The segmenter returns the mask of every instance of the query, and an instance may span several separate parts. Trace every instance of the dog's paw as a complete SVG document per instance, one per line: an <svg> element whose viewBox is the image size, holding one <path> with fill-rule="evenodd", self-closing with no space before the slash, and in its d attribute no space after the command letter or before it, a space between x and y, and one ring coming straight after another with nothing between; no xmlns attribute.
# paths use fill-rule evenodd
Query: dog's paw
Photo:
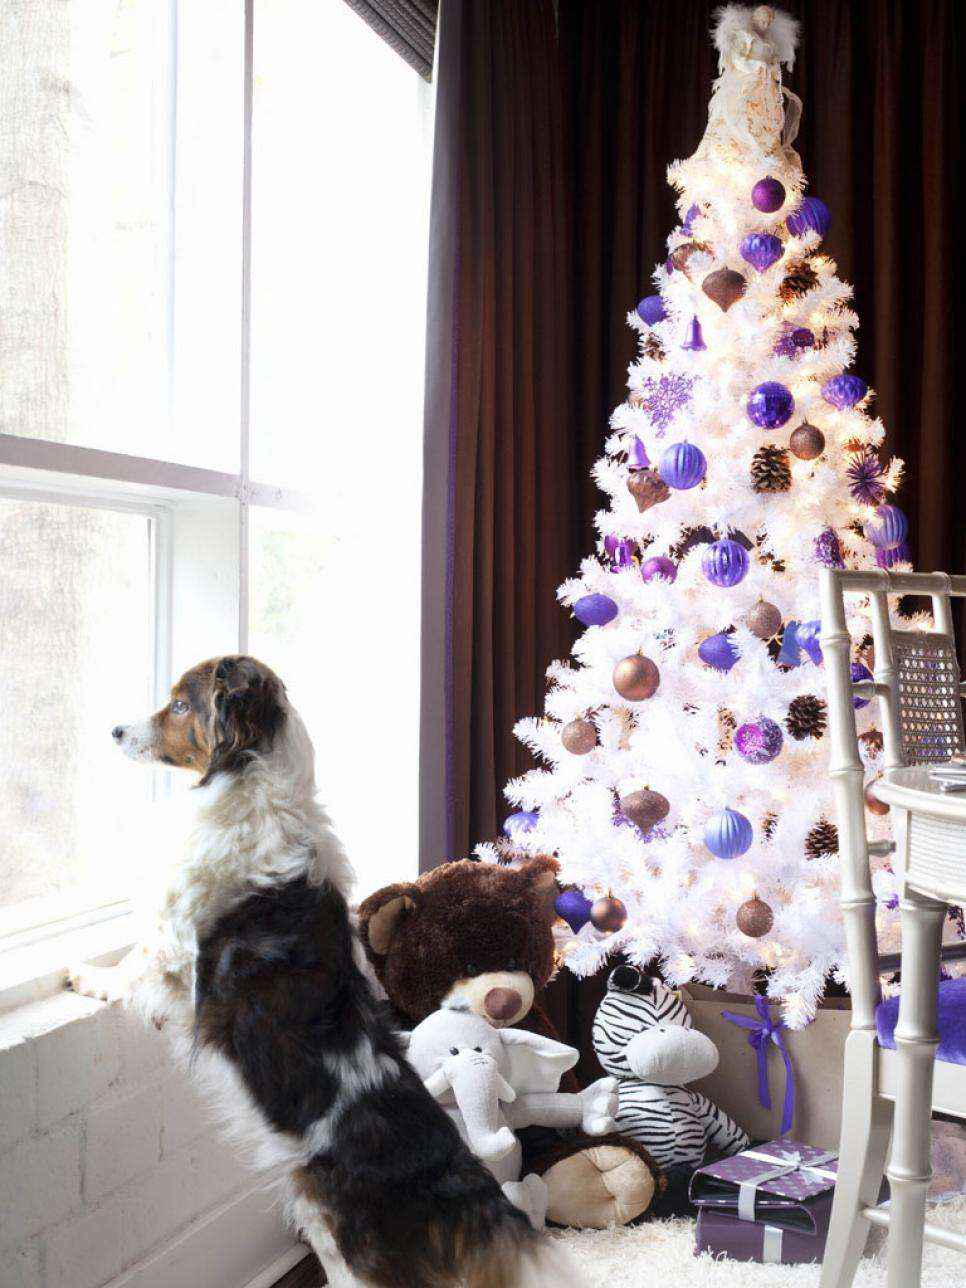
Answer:
<svg viewBox="0 0 966 1288"><path fill-rule="evenodd" d="M68 987L80 995L107 1002L121 1001L126 994L116 971L108 967L100 967L82 964L68 967Z"/></svg>

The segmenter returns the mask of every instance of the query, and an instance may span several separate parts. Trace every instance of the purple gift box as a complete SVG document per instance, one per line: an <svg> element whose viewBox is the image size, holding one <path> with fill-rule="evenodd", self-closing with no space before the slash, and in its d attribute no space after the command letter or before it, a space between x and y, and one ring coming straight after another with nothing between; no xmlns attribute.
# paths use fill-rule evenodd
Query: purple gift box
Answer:
<svg viewBox="0 0 966 1288"><path fill-rule="evenodd" d="M832 1192L836 1180L837 1158L835 1154L785 1139L781 1139L752 1148L699 1169L690 1180L690 1199L698 1206L722 1212L746 1222L761 1221L814 1234L814 1225L809 1214L813 1201Z"/></svg>
<svg viewBox="0 0 966 1288"><path fill-rule="evenodd" d="M716 1208L700 1207L697 1223L695 1255L707 1252L714 1256L725 1256L730 1259L765 1264L800 1264L819 1262L823 1259L833 1196L831 1191L809 1202L805 1214L812 1221L811 1231L785 1228L766 1221L745 1221Z"/></svg>

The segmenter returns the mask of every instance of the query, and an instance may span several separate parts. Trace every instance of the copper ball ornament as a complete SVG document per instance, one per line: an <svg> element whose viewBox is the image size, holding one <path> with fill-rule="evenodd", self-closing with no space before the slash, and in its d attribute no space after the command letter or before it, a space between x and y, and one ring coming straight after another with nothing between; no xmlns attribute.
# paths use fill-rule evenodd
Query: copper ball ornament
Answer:
<svg viewBox="0 0 966 1288"><path fill-rule="evenodd" d="M758 600L748 612L745 619L745 623L750 631L759 639L765 641L769 640L776 635L782 624L782 614L776 606L766 601Z"/></svg>
<svg viewBox="0 0 966 1288"><path fill-rule="evenodd" d="M578 718L571 721L563 727L561 734L561 740L566 750L572 754L580 756L587 754L598 745L597 729L592 722L584 718Z"/></svg>
<svg viewBox="0 0 966 1288"><path fill-rule="evenodd" d="M661 794L645 788L630 793L620 799L619 805L622 814L644 833L667 817L670 810L670 802Z"/></svg>
<svg viewBox="0 0 966 1288"><path fill-rule="evenodd" d="M825 450L826 440L822 431L815 426L806 421L796 428L791 435L789 441L789 448L795 456L802 460L814 460Z"/></svg>
<svg viewBox="0 0 966 1288"><path fill-rule="evenodd" d="M614 933L622 929L627 919L627 911L625 905L618 899L608 896L596 900L591 908L590 921L594 928L603 933Z"/></svg>
<svg viewBox="0 0 966 1288"><path fill-rule="evenodd" d="M613 673L613 684L620 696L634 702L647 700L653 696L660 684L660 673L655 663L646 657L636 654L624 658L615 665Z"/></svg>
<svg viewBox="0 0 966 1288"><path fill-rule="evenodd" d="M864 788L864 797L866 808L874 815L883 817L889 814L890 810L888 805L877 797L872 790L879 778L878 777L869 781Z"/></svg>
<svg viewBox="0 0 966 1288"><path fill-rule="evenodd" d="M772 907L756 896L741 904L736 913L736 923L740 932L752 938L759 938L769 933L774 923L774 915Z"/></svg>

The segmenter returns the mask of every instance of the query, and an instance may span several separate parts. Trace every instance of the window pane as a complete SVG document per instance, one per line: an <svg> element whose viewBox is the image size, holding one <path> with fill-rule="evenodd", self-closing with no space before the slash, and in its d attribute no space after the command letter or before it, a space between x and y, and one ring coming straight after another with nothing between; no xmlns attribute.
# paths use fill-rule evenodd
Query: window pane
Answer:
<svg viewBox="0 0 966 1288"><path fill-rule="evenodd" d="M380 449L405 451L420 420L425 322L425 271L430 87L344 3L305 4L303 0L255 0L255 91L253 145L253 327L254 475L261 480L323 490L344 458L384 460Z"/></svg>
<svg viewBox="0 0 966 1288"><path fill-rule="evenodd" d="M223 174L233 161L224 139L225 115L234 111L235 171L241 166L241 37L232 53L232 22L214 27L230 0L206 0L187 9L210 16L207 31L196 18L181 32L183 69L206 95L207 149L222 159L203 195L197 192L198 132L205 123L195 102L176 118L174 94L177 53L175 0L123 0L65 4L60 0L32 0L18 19L10 17L0 52L0 113L17 127L0 130L0 168L5 176L0 231L0 353L0 431L234 470L238 459L237 357L228 419L213 416L204 399L196 414L172 417L175 230L175 127L183 137L186 193L178 243L191 271L197 258L191 213L204 199L206 219L212 210L224 224L210 244L203 280L207 301L218 299L232 326L209 332L207 350L213 364L206 391L218 386L225 360L223 348L238 336L238 277L239 182L232 193ZM233 259L235 295L221 296L224 260ZM181 307L199 307L186 285ZM233 203L230 223L223 222L225 201ZM239 90L231 100L232 73Z"/></svg>
<svg viewBox="0 0 966 1288"><path fill-rule="evenodd" d="M395 519L391 552L366 535L359 507L327 514L325 532L272 510L252 511L252 592L251 651L280 674L315 743L319 796L332 815L357 874L358 898L386 883L415 877L417 871L418 641L418 494L414 470L410 487L397 480L393 501L384 494L392 486L387 479L371 504L393 506Z"/></svg>
<svg viewBox="0 0 966 1288"><path fill-rule="evenodd" d="M113 724L146 714L153 706L153 619L152 522L144 515L54 503L0 498L0 656L4 660L0 727L0 907L36 897L90 888L90 902L128 895L144 841L135 834L136 802L151 790L151 776L143 767L124 761L109 737Z"/></svg>

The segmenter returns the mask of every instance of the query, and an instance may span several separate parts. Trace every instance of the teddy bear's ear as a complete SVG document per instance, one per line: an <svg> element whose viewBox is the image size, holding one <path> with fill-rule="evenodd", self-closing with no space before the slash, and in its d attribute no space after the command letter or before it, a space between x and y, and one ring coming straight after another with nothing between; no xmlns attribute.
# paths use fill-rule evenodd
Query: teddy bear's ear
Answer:
<svg viewBox="0 0 966 1288"><path fill-rule="evenodd" d="M385 957L388 953L393 938L404 918L410 917L415 913L420 897L418 887L413 883L397 883L383 888L367 898L359 907L358 918L360 934L370 957Z"/></svg>
<svg viewBox="0 0 966 1288"><path fill-rule="evenodd" d="M558 893L557 875L559 871L559 864L553 857L541 855L528 860L517 869L518 874L524 877L530 885L536 899L551 913Z"/></svg>

